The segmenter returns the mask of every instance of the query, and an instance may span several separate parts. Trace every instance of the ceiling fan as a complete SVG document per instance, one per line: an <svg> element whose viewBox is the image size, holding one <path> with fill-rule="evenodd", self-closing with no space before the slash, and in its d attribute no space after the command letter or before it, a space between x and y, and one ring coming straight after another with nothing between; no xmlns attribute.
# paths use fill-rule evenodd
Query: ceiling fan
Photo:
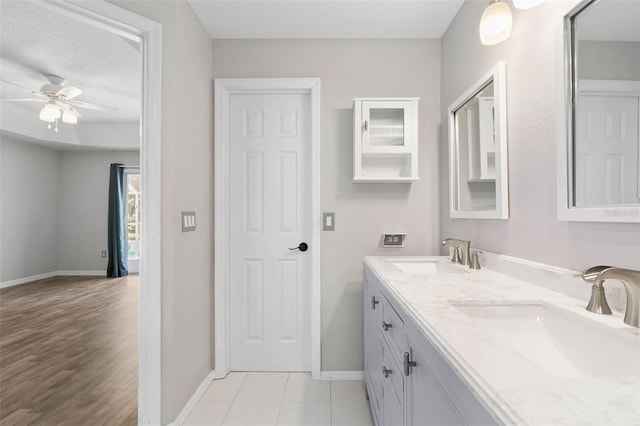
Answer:
<svg viewBox="0 0 640 426"><path fill-rule="evenodd" d="M51 123L55 123L55 131L58 131L57 124L57 119L62 119L63 123L76 124L78 119L81 115L76 108L82 108L101 111L116 111L116 109L111 107L75 100L83 91L74 85L66 85L66 79L56 75L49 74L44 75L49 82L45 84L38 90L34 91L16 83L2 79L5 82L30 91L37 98L14 98L2 99L3 101L18 102L34 102L45 103L39 114L39 118L44 121L49 123L48 128L52 128Z"/></svg>

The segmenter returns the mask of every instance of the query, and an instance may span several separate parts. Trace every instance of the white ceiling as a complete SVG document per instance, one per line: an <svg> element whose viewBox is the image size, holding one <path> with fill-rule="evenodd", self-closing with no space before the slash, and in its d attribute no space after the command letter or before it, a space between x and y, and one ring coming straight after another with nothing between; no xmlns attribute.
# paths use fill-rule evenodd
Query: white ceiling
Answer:
<svg viewBox="0 0 640 426"><path fill-rule="evenodd" d="M138 45L106 31L91 26L27 1L0 1L0 78L16 84L0 81L0 93L2 98L27 98L34 97L29 91L38 89L47 82L43 74L55 74L67 79L67 83L78 87L84 91L76 100L117 108L115 112L78 109L81 115L78 126L83 122L119 122L140 120L141 58ZM36 114L43 104L14 102L13 104ZM0 107L5 106L6 101L2 101Z"/></svg>
<svg viewBox="0 0 640 426"><path fill-rule="evenodd" d="M339 1L309 0L188 0L194 11L213 39L440 39L465 0L416 0L412 1L394 0L345 0Z"/></svg>

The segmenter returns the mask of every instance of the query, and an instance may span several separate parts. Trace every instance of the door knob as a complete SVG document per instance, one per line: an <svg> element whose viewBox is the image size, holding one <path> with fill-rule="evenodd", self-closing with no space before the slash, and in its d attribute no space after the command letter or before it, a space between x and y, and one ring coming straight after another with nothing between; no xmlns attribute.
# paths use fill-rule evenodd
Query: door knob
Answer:
<svg viewBox="0 0 640 426"><path fill-rule="evenodd" d="M304 242L301 242L297 247L291 248L287 248L290 250L299 250L302 252L304 252L308 250L308 244Z"/></svg>

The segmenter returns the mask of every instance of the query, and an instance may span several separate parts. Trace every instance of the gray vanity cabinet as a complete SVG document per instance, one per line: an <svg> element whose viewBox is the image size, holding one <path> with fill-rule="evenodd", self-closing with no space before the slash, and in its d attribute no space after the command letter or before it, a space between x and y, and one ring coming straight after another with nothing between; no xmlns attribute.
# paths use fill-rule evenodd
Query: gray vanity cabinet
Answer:
<svg viewBox="0 0 640 426"><path fill-rule="evenodd" d="M371 272L367 270L364 277L364 301L363 312L364 316L363 321L365 327L363 347L364 349L364 374L367 385L367 393L369 398L372 411L376 424L382 424L380 416L381 411L382 393L382 377L381 373L382 363L382 337L379 331L379 326L382 320L382 308L380 304L381 296L379 288L371 278Z"/></svg>
<svg viewBox="0 0 640 426"><path fill-rule="evenodd" d="M426 343L424 339L417 339L407 336L407 351L410 355L410 359L416 363L406 380L405 398L406 402L406 425L413 425L431 424L436 425L459 425L464 424L443 391L430 368L428 362Z"/></svg>
<svg viewBox="0 0 640 426"><path fill-rule="evenodd" d="M414 426L493 425L497 423L452 369L432 343L385 289L378 277L366 264L364 270L363 308L364 314L364 379L376 426Z"/></svg>

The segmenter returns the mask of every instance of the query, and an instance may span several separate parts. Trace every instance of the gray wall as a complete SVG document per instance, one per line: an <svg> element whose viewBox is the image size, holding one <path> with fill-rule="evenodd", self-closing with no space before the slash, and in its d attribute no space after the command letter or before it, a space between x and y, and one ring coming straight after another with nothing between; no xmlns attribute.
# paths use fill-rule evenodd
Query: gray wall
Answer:
<svg viewBox="0 0 640 426"><path fill-rule="evenodd" d="M101 257L101 251L107 250L107 220L109 177L109 163L121 163L127 165L139 165L139 151L60 151L59 157L57 212L57 271L107 271L107 259Z"/></svg>
<svg viewBox="0 0 640 426"><path fill-rule="evenodd" d="M213 40L213 65L215 78L250 77L321 77L321 210L336 212L336 231L322 233L322 371L362 371L362 257L368 255L390 255L437 254L439 250L438 203L438 156L440 96L440 43L436 40L279 40L244 41ZM422 180L409 184L353 183L353 97L419 97L419 174ZM408 232L405 249L383 249L379 247L381 232Z"/></svg>
<svg viewBox="0 0 640 426"><path fill-rule="evenodd" d="M139 165L139 153L135 151L58 151L39 145L3 136L1 141L2 173L1 203L0 207L2 243L0 282L60 271L106 271L107 259L101 257L101 250L107 250L107 215L109 172L109 164L117 162L132 165Z"/></svg>
<svg viewBox="0 0 640 426"><path fill-rule="evenodd" d="M128 0L111 2L118 6L162 24L162 195L162 283L148 283L162 286L162 423L166 424L174 421L193 393L213 368L213 299L213 145L212 140L213 94L211 74L212 59L211 40L186 1L162 1ZM196 211L198 229L194 232L182 233L180 211Z"/></svg>
<svg viewBox="0 0 640 426"><path fill-rule="evenodd" d="M598 264L612 264L636 269L640 268L640 224L579 223L557 221L556 191L557 165L557 144L565 142L556 138L559 124L558 97L562 89L557 83L561 67L562 18L578 1L546 2L536 8L524 11L513 9L513 32L509 40L496 46L481 46L477 31L478 25L486 3L467 0L442 39L442 122L446 124L446 111L449 105L498 61L505 60L507 69L508 151L511 219L507 220L452 220L448 218L448 157L446 133L442 132L440 155L441 162L440 181L441 236L470 239L474 247L558 266L579 269Z"/></svg>
<svg viewBox="0 0 640 426"><path fill-rule="evenodd" d="M625 80L640 81L640 42L600 41L580 41L578 51L578 78L583 79L606 80Z"/></svg>
<svg viewBox="0 0 640 426"><path fill-rule="evenodd" d="M0 282L8 281L51 272L57 271L56 246L56 201L58 194L58 153L52 149L16 140L9 136L3 135L0 140Z"/></svg>

